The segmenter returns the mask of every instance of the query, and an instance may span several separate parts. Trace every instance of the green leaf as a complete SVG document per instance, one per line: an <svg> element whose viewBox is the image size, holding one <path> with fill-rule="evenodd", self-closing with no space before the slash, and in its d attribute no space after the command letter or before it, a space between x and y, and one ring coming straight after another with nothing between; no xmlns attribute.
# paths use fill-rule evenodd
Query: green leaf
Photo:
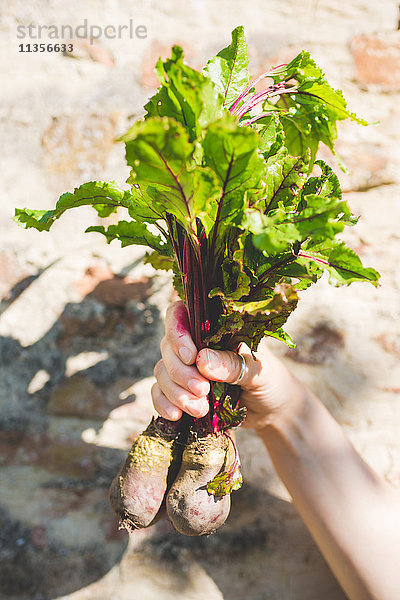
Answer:
<svg viewBox="0 0 400 600"><path fill-rule="evenodd" d="M260 250L267 256L271 256L285 252L291 252L293 243L299 240L299 233L294 225L290 223L282 223L286 216L285 210L280 210L272 216L266 216L257 210L251 209L246 212L246 218L244 222L245 227L254 234L252 239L254 246Z"/></svg>
<svg viewBox="0 0 400 600"><path fill-rule="evenodd" d="M323 160L316 160L315 165L319 167L321 171L321 175L317 176L309 177L304 185L300 195L301 197L310 194L326 197L332 197L341 200L342 198L342 194L339 181L336 175L330 166L326 164Z"/></svg>
<svg viewBox="0 0 400 600"><path fill-rule="evenodd" d="M343 120L348 118L360 124L367 125L366 121L357 117L354 113L348 111L346 102L344 98L341 90L336 90L330 86L326 80L323 70L318 67L308 51L303 51L286 66L283 76L285 80L296 80L298 83L298 87L294 95L297 102L310 105L314 105L316 101L322 103L331 113L335 115L337 120ZM282 76L276 77L276 81L283 79Z"/></svg>
<svg viewBox="0 0 400 600"><path fill-rule="evenodd" d="M305 159L301 156L289 156L286 149L284 148L279 152L268 159L267 164L266 188L267 192L264 199L265 205L264 212L276 209L281 202L287 208L298 204L298 194L305 182L308 168Z"/></svg>
<svg viewBox="0 0 400 600"><path fill-rule="evenodd" d="M87 228L85 232L97 232L102 234L105 236L108 243L116 239L120 242L122 247L136 244L137 245L144 245L156 249L160 252L170 252L168 245L158 236L150 232L147 228L145 223L132 221L121 221L114 225L110 225L106 230L103 226L92 226Z"/></svg>
<svg viewBox="0 0 400 600"><path fill-rule="evenodd" d="M223 314L219 316L217 331L212 333L206 340L209 343L218 347L218 345L225 336L229 336L240 331L243 327L244 323L241 313L237 311L232 311L227 314Z"/></svg>
<svg viewBox="0 0 400 600"><path fill-rule="evenodd" d="M316 245L306 244L299 257L313 260L317 262L319 266L327 270L330 274L329 283L335 286L347 285L356 281L368 281L377 287L380 276L378 272L372 268L367 268L363 267L361 260L355 252L346 246L344 242L339 240L327 240L327 241Z"/></svg>
<svg viewBox="0 0 400 600"><path fill-rule="evenodd" d="M301 213L288 217L284 211L280 211L271 217L267 217L254 211L252 217L256 216L260 218L260 226L252 229L258 233L253 237L253 244L269 256L286 252L290 252L296 242L302 244L309 238L318 243L327 238L331 239L344 228L344 223L337 218L343 213L342 203L332 200L321 206L320 197L309 195L307 199L308 205Z"/></svg>
<svg viewBox="0 0 400 600"><path fill-rule="evenodd" d="M169 214L173 214L187 231L192 235L196 235L196 217L201 218L207 233L214 222L217 208L216 198L221 195L221 189L214 173L206 167L195 166L192 159L194 147L190 142L186 131L179 123L171 119L154 117L135 124L122 139L126 145L126 161L133 168L128 182L139 185L151 199L153 208L164 218Z"/></svg>
<svg viewBox="0 0 400 600"><path fill-rule="evenodd" d="M318 243L328 239L332 239L343 230L347 220L352 218L351 212L345 201L343 201L338 180L331 168L322 161L316 161L322 172L319 177L310 177L297 194L292 197L297 198L296 203L291 207L286 195L286 187L282 191L282 200L278 203L280 208L269 211L267 216L254 209L246 212L245 225L254 233L253 244L269 256L279 253L290 251L292 246L296 243L300 245L307 240ZM279 191L273 199L273 205L275 202L275 198L279 196Z"/></svg>
<svg viewBox="0 0 400 600"><path fill-rule="evenodd" d="M249 290L250 279L243 269L241 263L227 259L222 262L222 276L223 282L222 287L213 288L209 294L210 298L217 296L220 296L226 299L239 299L247 294Z"/></svg>
<svg viewBox="0 0 400 600"><path fill-rule="evenodd" d="M209 293L209 297L221 296L224 299L239 299L249 293L250 289L250 279L244 269L244 248L242 236L233 230L233 235L228 236L226 241L227 245L227 256L223 261L221 267L222 281L220 287L213 288Z"/></svg>
<svg viewBox="0 0 400 600"><path fill-rule="evenodd" d="M211 481L207 483L207 490L210 495L213 495L218 498L221 498L233 491L238 490L242 486L243 480L240 468L240 463L238 462L232 471L225 471L215 476Z"/></svg>
<svg viewBox="0 0 400 600"><path fill-rule="evenodd" d="M204 158L205 163L215 173L222 191L217 203L216 223L213 235L218 246L222 239L224 232L232 222L240 223L249 190L261 188L262 179L265 173L265 163L258 150L259 138L255 131L238 126L234 118L227 114L223 117L209 126L203 142Z"/></svg>
<svg viewBox="0 0 400 600"><path fill-rule="evenodd" d="M153 116L162 117L172 117L181 123L187 130L190 140L194 141L202 134L202 130L214 119L218 118L222 113L222 100L219 96L216 88L210 78L184 64L183 59L183 50L178 46L173 46L171 58L157 63L157 72L162 83L161 87L145 106L146 112L145 119Z"/></svg>
<svg viewBox="0 0 400 600"><path fill-rule="evenodd" d="M341 217L348 212L347 204L343 201L338 201L335 197L325 198L323 203L321 200L321 196L312 194L304 196L306 207L297 215L290 215L290 222L295 225L299 235L300 240L310 237L314 240L328 238L332 239L335 235L343 230L345 224Z"/></svg>
<svg viewBox="0 0 400 600"><path fill-rule="evenodd" d="M162 58L160 56L155 66L155 71L159 80L161 84L164 84L165 82L165 75Z"/></svg>
<svg viewBox="0 0 400 600"><path fill-rule="evenodd" d="M288 106L294 112L281 112L280 119L284 133L284 143L291 156L308 156L308 172L311 171L318 150L319 142L319 135L315 136L310 122L308 116L292 107L293 103L288 98L286 102Z"/></svg>
<svg viewBox="0 0 400 600"><path fill-rule="evenodd" d="M145 119L152 117L168 117L173 118L184 125L184 116L178 101L167 85L162 85L144 107L146 110Z"/></svg>
<svg viewBox="0 0 400 600"><path fill-rule="evenodd" d="M256 352L260 341L267 335L269 331L274 332L280 328L281 323L274 324L274 319L275 315L271 315L260 312L251 315L247 313L243 313L242 317L244 322L244 324L240 332L232 337L232 343L239 339L247 345L252 352ZM283 323L287 320L282 316Z"/></svg>
<svg viewBox="0 0 400 600"><path fill-rule="evenodd" d="M161 118L154 117L143 122L138 120L120 140L125 143L126 151L126 161L132 168L130 183L142 186L147 186L154 183L168 187L177 186L176 175L185 164L190 162L194 147L190 142L186 131L180 124L173 120L165 117Z"/></svg>
<svg viewBox="0 0 400 600"><path fill-rule="evenodd" d="M270 332L274 333L279 330L286 321L297 305L298 299L297 293L293 286L286 284L280 284L275 287L273 296L268 300L244 303L234 302L233 309L243 311L242 316L244 323L243 327L238 334L233 336L231 343L235 345L239 334L241 340L248 345L251 350L255 352L262 338Z"/></svg>
<svg viewBox="0 0 400 600"><path fill-rule="evenodd" d="M254 127L258 132L260 139L259 148L266 160L280 151L279 150L285 145L283 126L277 114L272 114L256 121ZM303 154L303 152L298 154Z"/></svg>
<svg viewBox="0 0 400 600"><path fill-rule="evenodd" d="M78 187L71 193L67 192L60 196L55 209L49 211L25 209L16 209L14 220L26 228L33 227L40 231L49 231L54 221L60 217L66 210L86 205L92 206L97 212L100 217L107 217L112 213L116 211L118 207L130 208L135 202L135 196L129 191L125 191L118 188L115 182L108 183L97 181L94 181L85 183Z"/></svg>
<svg viewBox="0 0 400 600"><path fill-rule="evenodd" d="M248 345L251 350L255 352L262 338L270 332L274 333L280 329L297 306L298 298L296 291L293 286L283 283L278 285L273 289L265 289L264 294L268 297L258 301L229 301L226 306L226 314L221 315L218 324L220 328L207 340L215 344L223 340L224 336L229 332L231 347L235 347L242 342Z"/></svg>
<svg viewBox="0 0 400 600"><path fill-rule="evenodd" d="M308 194L321 196L321 203L323 198L337 199L340 203L343 213L339 220L347 225L355 225L358 220L351 212L347 204L343 200L339 181L336 175L330 166L326 164L323 160L317 160L314 165L319 167L321 171L321 175L317 176L309 177L304 186L300 192L299 197L300 198L298 208L300 211L306 206L307 202L306 198Z"/></svg>
<svg viewBox="0 0 400 600"><path fill-rule="evenodd" d="M253 286L257 285L259 277L261 276L263 272L271 266L270 258L265 256L265 254L254 245L253 235L251 233L252 228L247 226L247 221L245 220L242 227L246 230L246 235L244 239L244 262L246 267L246 271L249 275ZM248 218L249 213L245 214ZM257 210L257 215L260 213Z"/></svg>
<svg viewBox="0 0 400 600"><path fill-rule="evenodd" d="M292 311L296 306L298 301L298 297L296 292L292 286L287 284L280 284L275 287L273 296L266 297L265 299L254 301L246 301L242 302L238 301L234 301L232 304L233 308L243 311L244 309L246 313L252 315L258 314L261 312L269 316L277 314L280 312Z"/></svg>
<svg viewBox="0 0 400 600"><path fill-rule="evenodd" d="M182 277L182 273L180 271L176 262L174 262L173 267L173 285L175 290L178 294L179 298L183 301L185 301L186 300L185 295Z"/></svg>
<svg viewBox="0 0 400 600"><path fill-rule="evenodd" d="M228 395L224 395L222 402L218 406L217 413L219 424L219 431L223 431L228 430L237 426L244 421L247 412L245 407L233 407L231 403L231 397Z"/></svg>
<svg viewBox="0 0 400 600"><path fill-rule="evenodd" d="M312 283L316 283L323 273L323 269L318 264L312 260L299 257L289 263L276 270L277 274L291 279L293 287L297 290L302 290L308 288Z"/></svg>
<svg viewBox="0 0 400 600"><path fill-rule="evenodd" d="M258 148L260 140L258 134L253 130L239 126L234 117L227 114L209 126L203 142L204 156L205 162L216 174L226 198L233 191L240 191L244 193L247 189L260 187L260 181L265 173L265 164L263 158L259 154Z"/></svg>
<svg viewBox="0 0 400 600"><path fill-rule="evenodd" d="M232 41L230 45L219 52L216 56L209 60L204 70L209 76L214 83L218 91L223 96L224 106L229 107L236 99L244 88L248 85L250 78L249 74L247 70L249 60L247 52L247 43L245 38L243 26L239 26L231 32Z"/></svg>
<svg viewBox="0 0 400 600"><path fill-rule="evenodd" d="M336 122L348 118L362 125L367 125L366 121L357 117L354 113L348 111L346 102L341 91L331 87L326 80L324 73L316 64L307 51L303 51L272 77L275 84L283 81L295 83L296 90L282 96L276 106L282 109L281 120L285 133L286 145L291 154L304 155L308 148L311 149L311 166L314 161L319 142L324 142L333 152L337 134Z"/></svg>
<svg viewBox="0 0 400 600"><path fill-rule="evenodd" d="M161 254L155 250L151 253L146 252L144 260L144 264L150 264L154 269L159 270L163 270L168 271L173 269L174 262L174 258L172 256L168 256Z"/></svg>
<svg viewBox="0 0 400 600"><path fill-rule="evenodd" d="M271 337L278 340L283 342L290 348L295 348L296 346L291 336L281 328L276 329L278 330L272 331L266 331L265 334L267 337Z"/></svg>
<svg viewBox="0 0 400 600"><path fill-rule="evenodd" d="M15 211L14 221L15 221L20 225L25 228L34 228L40 231L49 231L50 228L54 221L54 210L48 210L20 209L16 208Z"/></svg>

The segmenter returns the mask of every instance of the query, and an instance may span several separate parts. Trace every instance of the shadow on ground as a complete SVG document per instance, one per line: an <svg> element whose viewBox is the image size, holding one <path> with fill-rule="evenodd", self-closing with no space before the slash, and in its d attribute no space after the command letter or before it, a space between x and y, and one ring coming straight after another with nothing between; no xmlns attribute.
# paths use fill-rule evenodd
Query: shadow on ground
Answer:
<svg viewBox="0 0 400 600"><path fill-rule="evenodd" d="M0 594L2 598L45 599L67 594L86 586L102 577L121 557L127 545L128 534L118 531L117 523L108 506L107 490L126 455L126 451L85 442L82 435L87 430L97 435L111 410L122 402L135 404L136 398L129 390L134 384L151 374L159 353L159 312L149 299L151 284L150 279L127 283L123 278L114 278L101 282L79 303L70 303L47 333L33 345L24 347L12 337L0 337L0 400L2 407L0 438L2 473L0 532ZM18 284L8 295L3 311L36 279L32 277ZM134 422L130 434L137 435L144 425ZM123 438L120 448L132 441Z"/></svg>
<svg viewBox="0 0 400 600"><path fill-rule="evenodd" d="M268 600L319 599L318 594L324 588L326 598L340 600L344 597L292 505L265 492L267 482L257 480L257 473L252 473L241 490L234 494L231 514L225 526L209 538L190 538L177 534L164 519L147 531L133 534L131 548L127 553L127 534L118 530L117 523L108 506L106 490L127 453L112 444L86 443L85 431L95 439L112 409L123 402L140 406L140 400L129 392L130 387L151 374L159 355L160 323L159 311L151 301L151 281L130 282L116 277L99 283L80 303L66 305L63 312L46 335L29 347L23 347L14 338L0 338L2 417L1 442L4 484L0 497L0 596L12 600L49 600L84 588L101 579L118 564L133 595L120 597L139 598L142 584L150 599L181 593L190 596L201 573L215 586L216 598L264 600L265 590L269 590ZM343 340L330 324L319 323L302 341L291 358L301 363L341 364ZM126 446L145 426L137 413L127 438L119 441ZM9 294L9 305L36 278L31 278ZM89 353L93 364L86 363Z"/></svg>

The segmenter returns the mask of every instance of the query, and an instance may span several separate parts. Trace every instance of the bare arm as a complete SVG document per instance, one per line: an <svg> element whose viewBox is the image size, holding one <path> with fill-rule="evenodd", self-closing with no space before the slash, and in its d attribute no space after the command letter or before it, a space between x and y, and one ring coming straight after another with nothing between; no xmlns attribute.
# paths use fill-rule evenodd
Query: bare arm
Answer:
<svg viewBox="0 0 400 600"><path fill-rule="evenodd" d="M292 497L298 511L342 587L351 600L397 600L400 596L400 496L374 473L357 453L338 424L317 398L303 387L303 394L298 397L289 410L272 419L270 424L260 434L268 450L276 470Z"/></svg>
<svg viewBox="0 0 400 600"><path fill-rule="evenodd" d="M245 354L246 370L242 382L241 403L247 406L246 426L256 429L268 450L277 472L289 491L297 509L339 582L351 600L398 600L400 596L400 495L374 473L356 452L341 428L319 400L287 370L283 364L265 348L255 361L250 354ZM208 409L205 396L208 390L207 380L234 382L240 373L241 361L234 353L203 350L198 353L185 327L183 304L177 303L168 310L166 321L166 335L161 345L163 358L154 369L157 381L153 388L154 406L163 417L178 419L184 410L197 417L206 414ZM183 346L188 350L184 363L180 357ZM198 380L197 387L193 387L193 377Z"/></svg>

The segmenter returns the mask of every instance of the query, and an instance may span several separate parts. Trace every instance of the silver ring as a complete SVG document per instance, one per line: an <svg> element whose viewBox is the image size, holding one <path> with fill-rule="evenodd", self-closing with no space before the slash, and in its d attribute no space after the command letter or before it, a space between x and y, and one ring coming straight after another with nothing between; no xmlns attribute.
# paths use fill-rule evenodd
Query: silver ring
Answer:
<svg viewBox="0 0 400 600"><path fill-rule="evenodd" d="M241 370L239 375L237 379L233 382L231 382L231 385L235 385L239 384L242 380L244 376L246 368L246 365L245 360L243 356L237 352L234 353L241 359Z"/></svg>

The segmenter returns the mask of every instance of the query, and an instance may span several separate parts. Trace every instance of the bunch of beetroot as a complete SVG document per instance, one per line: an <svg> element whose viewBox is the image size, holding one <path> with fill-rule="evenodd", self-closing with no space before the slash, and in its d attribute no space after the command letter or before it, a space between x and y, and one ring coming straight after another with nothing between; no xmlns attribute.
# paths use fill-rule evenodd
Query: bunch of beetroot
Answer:
<svg viewBox="0 0 400 600"><path fill-rule="evenodd" d="M155 66L161 85L145 107L146 115L121 138L126 148L126 160L131 169L129 190L121 190L113 183L89 182L61 196L54 210L17 209L15 219L24 226L46 231L67 209L90 204L103 219L121 208L127 216L113 225L88 227L87 231L103 233L109 243L117 238L123 246L140 244L153 249L144 259L157 269L172 270L175 289L186 304L191 334L199 350L205 347L238 351L243 342L254 352L263 336L273 336L293 346L290 336L281 328L297 305L299 293L318 280L326 269L332 285L345 285L357 280L376 283L380 275L372 269L363 267L357 255L335 236L356 221L342 197L337 177L323 161L315 159L320 141L334 151L337 121L347 118L363 123L348 111L342 94L330 86L308 52L303 51L288 64L275 67L250 83L247 48L242 26L232 32L232 43L209 61L202 73L185 65L181 48L173 46L171 58ZM231 491L240 487L242 481L237 450L231 430L245 419L245 409L238 407L239 387L211 382L208 415L198 420L185 415L177 423L158 418L137 438L121 470L112 483L109 501L127 530L149 526L165 508L176 530L188 535L210 534L223 524L229 513Z"/></svg>
<svg viewBox="0 0 400 600"><path fill-rule="evenodd" d="M200 535L212 533L225 522L230 510L230 494L217 495L206 487L220 474L232 467L235 461L232 437L218 432L212 432L208 429L201 430L196 424L186 428L179 424L172 423L160 418L151 422L147 429L136 439L122 469L112 483L109 496L111 505L115 513L119 516L121 525L130 531L151 525L163 512L165 508L170 519L176 529L185 535Z"/></svg>

